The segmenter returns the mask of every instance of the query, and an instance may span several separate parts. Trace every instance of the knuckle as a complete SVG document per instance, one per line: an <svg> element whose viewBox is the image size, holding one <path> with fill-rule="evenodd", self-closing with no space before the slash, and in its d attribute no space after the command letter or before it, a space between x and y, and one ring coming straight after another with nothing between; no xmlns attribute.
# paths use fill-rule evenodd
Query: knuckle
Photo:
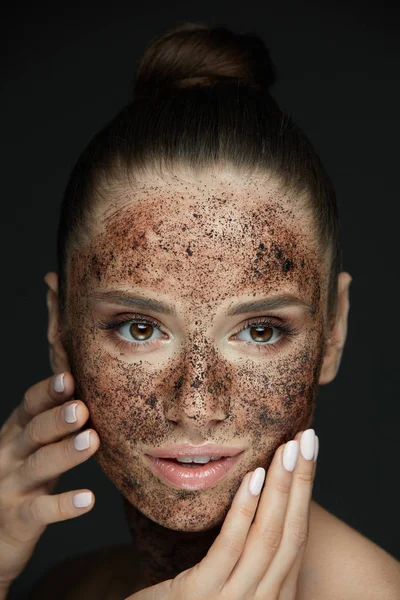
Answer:
<svg viewBox="0 0 400 600"><path fill-rule="evenodd" d="M26 467L30 477L34 479L38 478L39 479L43 469L45 462L45 458L43 453L39 450L29 455L26 461Z"/></svg>
<svg viewBox="0 0 400 600"><path fill-rule="evenodd" d="M61 494L59 495L58 495L56 499L57 503L57 509L58 513L64 521L70 517L70 511L68 511L66 505L65 498L66 497Z"/></svg>
<svg viewBox="0 0 400 600"><path fill-rule="evenodd" d="M37 523L41 525L45 525L45 516L42 502L40 496L36 496L30 503L29 510L30 515L33 520Z"/></svg>
<svg viewBox="0 0 400 600"><path fill-rule="evenodd" d="M275 525L269 525L271 526L264 527L261 536L263 542L266 548L270 549L277 550L281 542L283 534L283 528Z"/></svg>
<svg viewBox="0 0 400 600"><path fill-rule="evenodd" d="M313 472L311 471L305 471L303 472L298 472L294 474L294 480L296 484L301 485L305 485L309 486L313 481Z"/></svg>
<svg viewBox="0 0 400 600"><path fill-rule="evenodd" d="M300 517L289 519L286 524L287 532L290 540L295 543L296 546L301 547L307 542L308 538L308 527L306 522Z"/></svg>
<svg viewBox="0 0 400 600"><path fill-rule="evenodd" d="M226 550L230 557L236 557L240 556L243 550L243 541L244 543L243 535L238 532L230 532L226 538L224 546Z"/></svg>
<svg viewBox="0 0 400 600"><path fill-rule="evenodd" d="M62 462L66 462L68 464L72 462L75 462L74 456L76 455L75 449L73 445L73 440L75 436L73 436L59 444L59 448L62 461Z"/></svg>
<svg viewBox="0 0 400 600"><path fill-rule="evenodd" d="M26 428L26 432L30 441L34 443L34 445L37 445L41 443L41 432L40 421L42 421L38 418L36 417L27 423Z"/></svg>
<svg viewBox="0 0 400 600"><path fill-rule="evenodd" d="M290 492L291 488L291 482L286 482L282 480L278 480L275 485L276 488L279 493L285 496L288 496Z"/></svg>
<svg viewBox="0 0 400 600"><path fill-rule="evenodd" d="M35 416L34 409L33 391L32 387L25 391L23 398L23 407L26 413L32 418Z"/></svg>
<svg viewBox="0 0 400 600"><path fill-rule="evenodd" d="M250 518L252 519L254 515L254 510L250 508L248 504L244 503L243 503L239 505L238 510L240 514L246 518Z"/></svg>

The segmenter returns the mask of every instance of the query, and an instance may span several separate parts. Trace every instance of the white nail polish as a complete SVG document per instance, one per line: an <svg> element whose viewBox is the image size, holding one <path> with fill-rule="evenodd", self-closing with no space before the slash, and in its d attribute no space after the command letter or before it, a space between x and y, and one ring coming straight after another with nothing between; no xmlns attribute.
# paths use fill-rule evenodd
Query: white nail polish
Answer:
<svg viewBox="0 0 400 600"><path fill-rule="evenodd" d="M90 492L84 492L76 494L73 497L73 502L74 506L78 508L82 507L86 507L90 505L92 501L92 493Z"/></svg>
<svg viewBox="0 0 400 600"><path fill-rule="evenodd" d="M251 477L249 484L249 490L252 495L257 496L260 494L265 479L266 473L265 468L261 467L256 468Z"/></svg>
<svg viewBox="0 0 400 600"><path fill-rule="evenodd" d="M59 374L53 378L52 384L54 391L59 392L59 393L64 392L65 388L64 383L64 373L60 373L62 374Z"/></svg>
<svg viewBox="0 0 400 600"><path fill-rule="evenodd" d="M90 442L89 437L90 439L90 431L84 431L75 437L74 441L74 445L75 449L80 451L89 448Z"/></svg>
<svg viewBox="0 0 400 600"><path fill-rule="evenodd" d="M63 415L64 419L67 423L73 423L77 421L76 412L76 408L79 404L75 403L71 405L69 405L64 407L63 411Z"/></svg>
<svg viewBox="0 0 400 600"><path fill-rule="evenodd" d="M319 438L316 434L315 439L315 449L314 458L314 462L316 462L318 456L319 448Z"/></svg>
<svg viewBox="0 0 400 600"><path fill-rule="evenodd" d="M314 456L315 448L315 433L314 429L308 429L302 433L300 441L300 450L302 455L304 459L308 460L312 460Z"/></svg>
<svg viewBox="0 0 400 600"><path fill-rule="evenodd" d="M287 442L284 449L283 454L283 465L286 470L290 472L294 470L296 465L299 452L299 444L297 440L292 440Z"/></svg>

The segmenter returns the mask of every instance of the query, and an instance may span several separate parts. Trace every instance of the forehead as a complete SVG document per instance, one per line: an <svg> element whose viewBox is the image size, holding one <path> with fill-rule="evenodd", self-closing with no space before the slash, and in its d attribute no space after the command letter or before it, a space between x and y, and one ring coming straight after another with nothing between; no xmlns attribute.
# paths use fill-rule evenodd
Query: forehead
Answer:
<svg viewBox="0 0 400 600"><path fill-rule="evenodd" d="M309 300L318 301L315 297L316 285L320 279L321 257L313 237L311 219L289 194L281 190L277 184L254 181L246 183L220 178L211 181L203 178L196 181L177 179L154 183L146 182L133 191L129 186L119 191L106 206L100 207L94 223L90 224L92 232L90 244L81 249L72 264L78 268L79 258L85 265L84 282L94 287L128 289L139 287L171 294L191 301L220 300L222 295L267 294L283 288L287 291L305 291Z"/></svg>

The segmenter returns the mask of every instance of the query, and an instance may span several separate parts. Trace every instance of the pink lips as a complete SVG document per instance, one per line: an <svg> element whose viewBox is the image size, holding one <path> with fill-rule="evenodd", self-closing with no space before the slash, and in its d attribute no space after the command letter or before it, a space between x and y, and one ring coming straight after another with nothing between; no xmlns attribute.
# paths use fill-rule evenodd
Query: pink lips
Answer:
<svg viewBox="0 0 400 600"><path fill-rule="evenodd" d="M167 460L155 456L145 455L145 459L154 473L167 483L178 489L199 490L213 486L223 479L239 460L242 453L239 451L236 455L209 462L194 468L185 466L173 460ZM218 456L222 454L222 449L225 453L228 448L220 448L219 452L209 451L214 447L208 446L206 451L201 452L200 448L187 450L187 445L184 448L185 453L179 454L179 456L197 456L201 455L214 456ZM175 457L177 456L175 448ZM163 452L165 457L165 449Z"/></svg>

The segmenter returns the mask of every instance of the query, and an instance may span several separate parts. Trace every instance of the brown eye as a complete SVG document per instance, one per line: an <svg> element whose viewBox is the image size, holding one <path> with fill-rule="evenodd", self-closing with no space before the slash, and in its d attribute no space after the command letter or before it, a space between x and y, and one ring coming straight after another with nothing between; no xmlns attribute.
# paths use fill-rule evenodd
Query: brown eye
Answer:
<svg viewBox="0 0 400 600"><path fill-rule="evenodd" d="M143 341L147 341L151 335L154 328L153 326L145 323L131 323L129 327L129 332L132 337L139 340Z"/></svg>
<svg viewBox="0 0 400 600"><path fill-rule="evenodd" d="M272 345L280 339L280 332L278 328L272 326L267 323L262 323L258 323L250 324L243 328L236 336L244 335L246 337L238 337L238 339L258 345ZM274 334L278 334L277 336Z"/></svg>
<svg viewBox="0 0 400 600"><path fill-rule="evenodd" d="M249 326L250 334L253 340L257 342L268 342L272 338L273 334L273 328L268 326Z"/></svg>
<svg viewBox="0 0 400 600"><path fill-rule="evenodd" d="M133 321L126 322L121 326L119 327L118 331L122 337L129 342L135 343L136 342L141 343L142 341L144 346L148 342L152 342L162 338L163 335L159 327L149 322L136 321L132 320ZM153 336L158 332L159 336Z"/></svg>

